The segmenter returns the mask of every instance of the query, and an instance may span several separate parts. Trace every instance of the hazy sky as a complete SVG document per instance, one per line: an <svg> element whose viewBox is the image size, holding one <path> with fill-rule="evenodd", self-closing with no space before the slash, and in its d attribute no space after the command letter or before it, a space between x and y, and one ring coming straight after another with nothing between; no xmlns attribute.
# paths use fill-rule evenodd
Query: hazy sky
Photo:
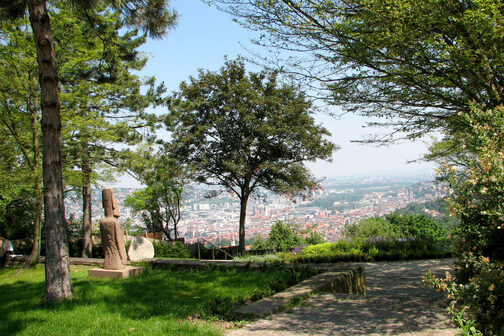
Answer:
<svg viewBox="0 0 504 336"><path fill-rule="evenodd" d="M216 71L224 64L224 55L234 59L237 55L248 55L243 46L257 50L249 41L253 34L232 21L230 16L197 0L171 0L172 6L180 15L178 26L161 40L150 40L141 48L149 57L149 61L142 73L149 76L155 76L158 81L163 81L170 92L177 89L179 84L191 76L197 75L198 69ZM339 120L323 114L317 116L317 121L325 126L332 134L332 141L342 148L335 152L331 163L321 162L308 164L317 177L331 177L361 175L400 175L430 174L433 170L433 164L407 164L407 161L419 159L426 151L427 147L424 141L382 147L354 144L349 141L361 138L374 131L364 127L365 119L352 115L348 115ZM250 66L248 70L257 71L257 68Z"/></svg>

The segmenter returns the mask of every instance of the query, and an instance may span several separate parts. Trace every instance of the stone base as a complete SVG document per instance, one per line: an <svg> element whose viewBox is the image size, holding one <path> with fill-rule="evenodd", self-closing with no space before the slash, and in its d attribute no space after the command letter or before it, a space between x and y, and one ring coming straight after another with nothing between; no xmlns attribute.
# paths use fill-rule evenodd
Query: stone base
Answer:
<svg viewBox="0 0 504 336"><path fill-rule="evenodd" d="M138 276L144 271L144 267L139 267L127 266L123 269L117 270L110 270L101 268L97 268L89 269L88 274L89 278L107 278L120 279Z"/></svg>

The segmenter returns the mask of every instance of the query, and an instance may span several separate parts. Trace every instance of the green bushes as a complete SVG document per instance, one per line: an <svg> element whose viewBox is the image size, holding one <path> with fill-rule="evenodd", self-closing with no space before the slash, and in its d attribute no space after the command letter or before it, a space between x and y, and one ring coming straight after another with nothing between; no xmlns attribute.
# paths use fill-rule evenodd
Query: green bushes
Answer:
<svg viewBox="0 0 504 336"><path fill-rule="evenodd" d="M455 266L454 277L449 276L444 279L429 279L438 289L447 290L453 314L464 330L476 329L484 335L504 335L504 179L504 105L490 110L485 110L474 105L471 113L462 115L460 120L470 127L468 132L455 134L451 140L464 148L470 149L471 155L463 156L463 169L446 164L440 169L441 178L448 183L453 191L449 200L451 212L460 219L460 226L457 233L457 252L459 259Z"/></svg>
<svg viewBox="0 0 504 336"><path fill-rule="evenodd" d="M155 257L163 258L190 258L191 254L187 246L181 242L178 241L174 242L154 242L153 244L155 252Z"/></svg>
<svg viewBox="0 0 504 336"><path fill-rule="evenodd" d="M477 257L471 252L467 252L462 255L455 266L455 277L448 273L445 278L441 279L430 274L426 277L426 281L432 284L440 290L447 292L449 300L451 298L450 310L462 329L469 330L463 335L504 335L504 268L502 263L491 262L489 258L481 256ZM462 282L461 279L468 277L466 281ZM474 331L470 331L471 327Z"/></svg>
<svg viewBox="0 0 504 336"><path fill-rule="evenodd" d="M293 221L285 221L277 220L272 227L268 239L264 240L261 236L256 236L252 244L255 250L266 250L285 251L294 249L294 248L303 244L319 244L324 242L324 239L321 234L311 228L304 230L300 230L297 224Z"/></svg>
<svg viewBox="0 0 504 336"><path fill-rule="evenodd" d="M409 215L402 215L394 213L389 215L384 218L376 217L363 220L358 223L346 226L343 232L344 236L352 239L359 238L363 239L374 238L379 238L387 240L400 240L402 239L411 240L434 244L446 240L447 236L447 232L438 222L433 219L421 214Z"/></svg>
<svg viewBox="0 0 504 336"><path fill-rule="evenodd" d="M350 261L394 260L447 257L451 255L449 245L445 245L441 243L434 245L425 242L412 240L400 240L370 239L356 238L351 240L344 239L334 243L326 243L306 246L298 253L283 253L279 256L285 261L301 263L312 262L320 263L325 262Z"/></svg>
<svg viewBox="0 0 504 336"><path fill-rule="evenodd" d="M284 255L285 258L294 262L319 262L354 261L416 259L421 258L444 257L450 256L452 247L445 231L439 223L424 215L405 215L393 214L383 218L370 218L345 227L343 234L347 238L334 243L328 243L308 246L292 256Z"/></svg>

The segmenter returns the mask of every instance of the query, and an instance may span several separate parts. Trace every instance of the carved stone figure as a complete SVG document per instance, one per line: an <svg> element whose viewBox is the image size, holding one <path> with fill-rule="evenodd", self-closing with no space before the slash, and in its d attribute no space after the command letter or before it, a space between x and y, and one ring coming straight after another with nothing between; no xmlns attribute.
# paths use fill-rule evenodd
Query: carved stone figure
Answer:
<svg viewBox="0 0 504 336"><path fill-rule="evenodd" d="M105 257L104 266L105 269L116 270L125 268L127 257L124 240L124 233L117 220L120 215L119 213L118 202L115 196L113 189L103 189L102 194L102 201L105 212L105 218L101 220L100 224L101 238L101 242Z"/></svg>

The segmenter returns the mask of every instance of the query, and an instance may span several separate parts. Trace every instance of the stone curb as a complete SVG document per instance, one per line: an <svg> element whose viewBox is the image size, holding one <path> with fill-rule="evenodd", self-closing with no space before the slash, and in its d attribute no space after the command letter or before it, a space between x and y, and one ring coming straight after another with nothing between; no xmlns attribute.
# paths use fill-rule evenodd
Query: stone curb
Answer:
<svg viewBox="0 0 504 336"><path fill-rule="evenodd" d="M287 289L272 296L241 307L234 311L239 317L246 317L261 318L283 310L291 302L296 299L301 299L313 293L324 291L329 291L337 293L354 294L366 295L365 272L364 266L360 265L349 268L337 269L325 272L303 281Z"/></svg>

